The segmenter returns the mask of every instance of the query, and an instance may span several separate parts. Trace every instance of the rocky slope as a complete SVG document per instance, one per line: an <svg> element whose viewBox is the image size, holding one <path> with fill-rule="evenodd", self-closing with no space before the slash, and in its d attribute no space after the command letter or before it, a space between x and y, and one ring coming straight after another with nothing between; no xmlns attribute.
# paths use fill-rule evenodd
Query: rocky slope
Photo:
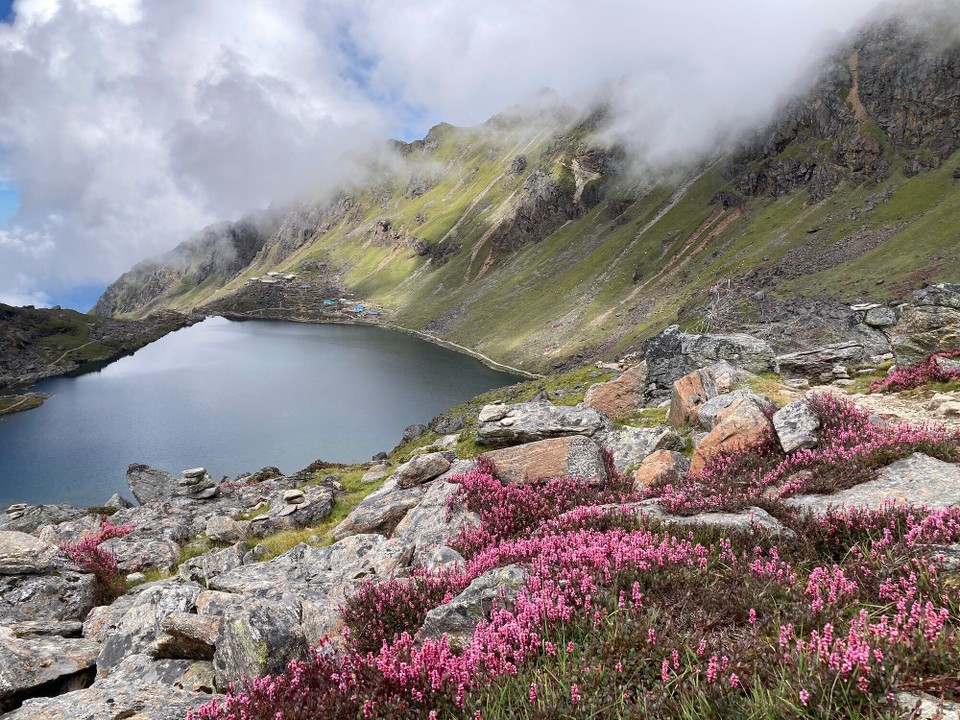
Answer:
<svg viewBox="0 0 960 720"><path fill-rule="evenodd" d="M785 108L776 121L728 153L667 170L636 167L607 132L611 110L603 104L585 113L546 93L473 129L439 124L420 142L394 144L399 160L369 163L367 175L331 198L208 229L167 256L142 263L113 283L96 306L98 315L137 316L159 307L314 320L379 322L409 328L471 348L510 365L534 371L622 353L673 321L688 329L715 330L752 324L782 351L815 332L843 341L853 301L902 299L926 281L956 279L960 265L954 242L960 204L960 46L950 32L892 22L863 31L828 61L812 88ZM322 302L344 296L376 308L378 316L349 312Z"/></svg>
<svg viewBox="0 0 960 720"><path fill-rule="evenodd" d="M141 320L108 319L57 308L14 307L0 304L0 374L0 388L30 384L40 379L74 372L89 364L106 362L131 353L170 332L186 326L199 319L169 311Z"/></svg>
<svg viewBox="0 0 960 720"><path fill-rule="evenodd" d="M681 595L667 598L670 618L693 618L716 657L729 652L739 679L710 700L729 712L766 716L797 701L790 686L769 689L770 699L738 693L738 682L754 683L749 657L772 659L777 622L795 621L803 634L832 621L842 633L859 602L879 613L851 578L901 577L882 551L877 567L853 567L869 554L836 549L860 531L831 506L855 507L869 537L889 537L869 524L893 522L895 533L929 515L898 552L911 552L952 588L960 523L957 423L959 362L943 359L948 384L900 396L846 396L869 409L870 416L835 398L887 375L881 364L894 358L903 364L960 345L960 285L938 285L915 293L897 309L878 304L849 310L887 341L885 354L872 345L810 345L803 353L777 354L766 341L744 334L689 334L674 326L648 340L640 352L611 367L532 381L490 393L404 433L404 442L387 457L355 469L317 464L289 476L272 467L217 484L199 467L175 475L131 464L126 479L137 506L116 495L101 509L13 505L0 518L0 706L12 718L181 718L246 676L278 675L234 701L251 717L307 717L399 692L398 717L423 717L431 706L461 717L460 692L488 717L513 717L513 702L529 704L527 673L551 663L549 648L517 662L524 696L510 701L509 674L450 689L442 675L473 656L506 617L505 642L527 615L510 615L522 596L529 614L534 590L551 572L570 572L549 563L558 541L562 557L583 551L580 570L610 555L577 543L629 541L620 562L662 532L679 556L641 567L659 575L644 585L651 621L657 624L657 588L675 588ZM957 691L931 667L952 654L957 620L949 611L937 627L902 628L944 641L912 655L888 644L860 701L833 695L837 686L858 681L839 666L797 680L813 704L809 717L882 717ZM439 683L430 689L382 683L399 661L417 663L417 652L390 635L415 631ZM615 710L576 664L554 672L566 703L599 702L602 718ZM711 587L731 572L759 577L756 597L728 598L744 617L711 608ZM353 698L319 693L325 657L357 665ZM284 705L287 663L311 658L309 648L325 636L332 639L315 670L300 665L296 704ZM683 586L685 560L675 567L691 530L711 539L709 548L693 549L703 575ZM640 677L643 664L624 644L614 654L636 671L619 682L650 689L662 681ZM675 717L668 692L643 699L652 717ZM778 556L810 580L778 586ZM599 618L578 643L590 653L590 637L604 637L609 619ZM369 687L362 667L379 649L383 663ZM915 504L909 521L890 511L887 502ZM664 642L690 643L664 620ZM592 591L599 608L608 589L602 580ZM209 711L205 717L241 718L238 711ZM789 615L811 599L815 615ZM448 657L437 647L474 648ZM736 568L741 546L751 570ZM713 684L694 679L686 693ZM551 632L549 622L537 619L537 632ZM572 610L565 633L581 622ZM755 558L770 545L770 564ZM756 646L741 646L756 627ZM363 609L381 596L373 617ZM924 430L899 425L904 416ZM940 597L924 585L924 599ZM482 621L488 635L473 634Z"/></svg>

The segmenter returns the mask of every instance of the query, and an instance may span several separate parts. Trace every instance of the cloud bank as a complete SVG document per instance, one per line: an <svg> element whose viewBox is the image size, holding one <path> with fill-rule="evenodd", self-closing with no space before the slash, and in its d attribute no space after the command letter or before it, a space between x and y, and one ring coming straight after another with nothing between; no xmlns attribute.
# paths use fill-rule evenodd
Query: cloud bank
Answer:
<svg viewBox="0 0 960 720"><path fill-rule="evenodd" d="M142 258L169 249L207 224L303 194L316 193L337 177L344 153L379 138L420 135L434 123L477 124L546 85L567 96L585 92L607 78L630 78L617 98L618 122L650 161L664 161L708 145L717 133L763 121L782 99L796 91L817 55L872 11L878 0L755 0L659 2L652 0L463 0L283 0L15 0L13 24L0 24L0 177L19 188L21 209L0 233L0 300L43 301L50 293L75 285L108 282Z"/></svg>

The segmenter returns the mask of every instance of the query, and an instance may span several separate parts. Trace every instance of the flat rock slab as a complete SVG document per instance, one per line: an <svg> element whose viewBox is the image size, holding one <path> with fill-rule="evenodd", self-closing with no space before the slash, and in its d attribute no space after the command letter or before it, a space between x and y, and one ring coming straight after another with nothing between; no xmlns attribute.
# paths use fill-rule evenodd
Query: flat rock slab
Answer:
<svg viewBox="0 0 960 720"><path fill-rule="evenodd" d="M332 591L338 586L363 578L385 577L404 565L405 548L402 544L374 534L361 534L346 538L328 547L316 548L302 544L267 562L244 565L210 580L210 589L239 594L253 594L283 588L295 593L300 588L309 588L316 592Z"/></svg>
<svg viewBox="0 0 960 720"><path fill-rule="evenodd" d="M67 693L56 697L27 700L20 709L4 716L4 720L184 720L188 711L208 702L212 688L212 668L209 662L197 662L170 660L155 661L142 655L132 655L125 660L114 675L96 682L88 688Z"/></svg>
<svg viewBox="0 0 960 720"><path fill-rule="evenodd" d="M785 501L788 506L809 509L820 515L830 508L840 506L875 510L887 503L910 505L923 505L936 509L941 509L960 505L960 466L944 462L920 453L914 454L883 468L876 479L830 495L804 495L790 498Z"/></svg>
<svg viewBox="0 0 960 720"><path fill-rule="evenodd" d="M23 532L13 531L0 531L0 575L40 574L46 572L52 565L59 551L56 546Z"/></svg>
<svg viewBox="0 0 960 720"><path fill-rule="evenodd" d="M797 375L811 379L820 379L832 376L834 367L839 364L843 365L859 362L864 359L864 348L860 342L852 342L836 343L808 350L782 355L777 358L782 373Z"/></svg>
<svg viewBox="0 0 960 720"><path fill-rule="evenodd" d="M545 402L530 402L521 404L487 405L480 410L477 440L479 444L497 447L527 443L546 439L576 435L592 436L602 431L612 430L612 424L608 418L593 408L558 406Z"/></svg>
<svg viewBox="0 0 960 720"><path fill-rule="evenodd" d="M565 476L577 477L590 482L603 482L608 478L599 446L591 439L580 435L539 441L483 453L485 457L493 462L501 480L512 485Z"/></svg>
<svg viewBox="0 0 960 720"><path fill-rule="evenodd" d="M0 616L7 622L40 620L71 621L83 620L95 604L96 592L96 580L92 574L82 572L72 565L64 564L47 575L20 575L0 576Z"/></svg>
<svg viewBox="0 0 960 720"><path fill-rule="evenodd" d="M611 505L599 506L609 511L629 512L639 517L646 517L666 524L686 527L693 526L704 526L737 531L761 531L774 536L793 537L795 534L763 509L756 507L749 507L737 512L707 512L689 516L684 516L672 514L660 507L656 500L647 500L642 502L619 505Z"/></svg>
<svg viewBox="0 0 960 720"><path fill-rule="evenodd" d="M38 636L23 638L17 637L12 629L0 627L0 713L14 703L19 704L18 695L30 694L45 686L51 686L49 691L54 692L61 689L53 686L94 667L100 648L98 644L88 640L55 636ZM86 684L92 681L91 677Z"/></svg>

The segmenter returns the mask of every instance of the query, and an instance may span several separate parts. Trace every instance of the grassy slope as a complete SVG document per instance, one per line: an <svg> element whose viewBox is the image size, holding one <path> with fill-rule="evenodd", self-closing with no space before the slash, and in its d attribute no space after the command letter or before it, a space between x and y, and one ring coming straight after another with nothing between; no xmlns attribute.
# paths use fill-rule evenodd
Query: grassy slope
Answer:
<svg viewBox="0 0 960 720"><path fill-rule="evenodd" d="M409 167L355 195L360 219L349 216L280 264L268 254L223 288L210 281L174 298L174 308L197 306L241 287L247 278L270 269L298 271L306 260L329 261L333 276L359 297L386 307L390 321L407 328L424 329L518 367L539 372L580 353L603 356L624 350L651 332L675 320L676 310L722 279L739 277L752 269L770 267L791 251L806 248L804 257L814 260L855 232L905 224L903 229L882 245L830 268L812 265L807 275L783 280L765 291L786 296L799 294L854 299L892 300L930 278L950 280L960 277L956 227L960 227L960 182L950 176L960 160L959 152L940 168L909 179L896 169L889 180L875 186L841 186L829 199L813 204L803 191L782 198L751 197L742 209L725 210L709 200L727 185L717 164L642 191L616 222L611 206L618 192L545 238L483 268L491 246L491 230L514 213L528 177L538 166L555 178L567 176L572 143L551 143L547 132L494 133L481 129L445 128L433 153L415 149ZM458 243L461 249L440 266L414 254L404 243L376 243L373 229L379 220L388 220L394 230L442 246ZM417 162L423 162L438 182L417 198L403 192ZM523 174L510 173L511 161L521 152L530 160ZM874 200L875 210L864 209L865 202L892 187L889 200ZM804 150L789 146L784 157ZM816 234L806 232L813 225L823 228Z"/></svg>

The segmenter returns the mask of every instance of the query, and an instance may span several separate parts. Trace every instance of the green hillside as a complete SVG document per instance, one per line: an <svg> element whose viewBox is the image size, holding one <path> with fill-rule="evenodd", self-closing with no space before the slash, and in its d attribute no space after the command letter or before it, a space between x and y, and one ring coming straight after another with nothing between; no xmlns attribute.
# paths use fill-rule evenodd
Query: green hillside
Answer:
<svg viewBox="0 0 960 720"><path fill-rule="evenodd" d="M259 234L230 230L242 240L241 260L206 262L204 235L189 243L189 262L167 257L141 264L110 287L96 309L100 314L140 316L160 307L297 319L375 322L420 331L529 371L622 353L655 330L678 320L710 325L697 311L720 285L742 297L895 300L930 280L960 280L960 137L958 96L951 68L960 67L960 50L936 45L907 29L883 27L867 32L832 62L810 92L787 108L775 123L738 149L678 167L636 169L619 143L608 139L609 108L602 104L587 114L558 104L548 113L516 109L471 129L438 124L421 142L396 144L395 162L368 161L366 175L333 198L290 209L277 220L258 220ZM332 316L321 300L348 294L381 314ZM297 275L295 280L265 285L257 279L269 271ZM750 322L750 301L744 303L742 322Z"/></svg>

